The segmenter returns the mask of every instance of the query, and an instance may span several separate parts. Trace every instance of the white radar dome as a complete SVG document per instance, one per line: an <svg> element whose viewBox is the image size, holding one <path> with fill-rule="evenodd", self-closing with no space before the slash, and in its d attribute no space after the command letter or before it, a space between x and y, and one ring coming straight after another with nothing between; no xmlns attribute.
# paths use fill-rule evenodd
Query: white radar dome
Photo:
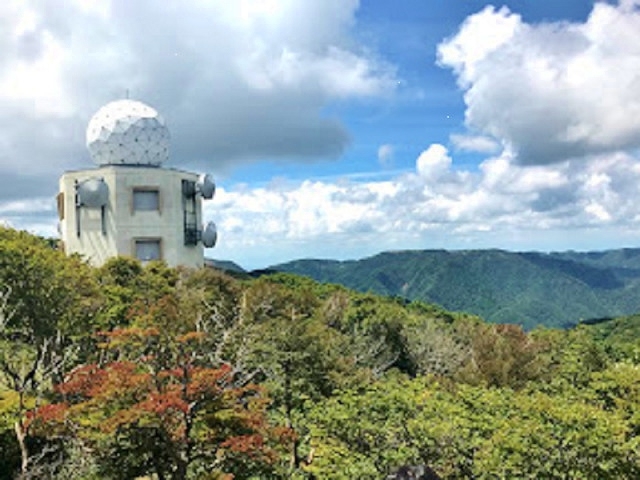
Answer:
<svg viewBox="0 0 640 480"><path fill-rule="evenodd" d="M169 158L169 132L163 119L155 109L139 101L125 99L112 102L104 106L91 118L86 131L86 144L93 161L98 165L117 164L159 166Z"/></svg>

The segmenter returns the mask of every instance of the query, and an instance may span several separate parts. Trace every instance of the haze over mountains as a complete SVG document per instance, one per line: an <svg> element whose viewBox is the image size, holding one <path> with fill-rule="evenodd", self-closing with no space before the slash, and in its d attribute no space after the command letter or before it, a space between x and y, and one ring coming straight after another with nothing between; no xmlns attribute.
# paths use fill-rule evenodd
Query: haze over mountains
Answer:
<svg viewBox="0 0 640 480"><path fill-rule="evenodd" d="M310 277L318 281L341 284L360 291L367 291L437 304L449 310L470 312L495 323L518 323L529 329L539 325L558 327L567 326L586 320L632 314L640 311L640 247L596 252L511 252L499 250L472 250L454 251L436 250L387 252L359 260L347 261L319 260L299 260L273 266L269 270L293 273Z"/></svg>

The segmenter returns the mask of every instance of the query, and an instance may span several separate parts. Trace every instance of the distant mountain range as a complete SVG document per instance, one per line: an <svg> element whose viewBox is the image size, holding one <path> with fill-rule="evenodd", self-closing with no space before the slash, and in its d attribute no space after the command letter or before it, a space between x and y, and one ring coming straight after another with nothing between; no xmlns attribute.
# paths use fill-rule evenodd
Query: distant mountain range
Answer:
<svg viewBox="0 0 640 480"><path fill-rule="evenodd" d="M470 312L495 323L518 323L529 329L539 325L566 327L585 320L634 314L640 312L640 247L596 252L511 252L499 250L473 250L457 251L435 250L385 252L366 259L351 261L314 260L299 260L273 266L269 270L304 275L321 282L337 283L356 290L367 291L437 304L449 310Z"/></svg>
<svg viewBox="0 0 640 480"><path fill-rule="evenodd" d="M220 260L205 258L204 263L206 267L210 267L230 273L237 274L243 274L247 273L244 269L233 261L225 260Z"/></svg>

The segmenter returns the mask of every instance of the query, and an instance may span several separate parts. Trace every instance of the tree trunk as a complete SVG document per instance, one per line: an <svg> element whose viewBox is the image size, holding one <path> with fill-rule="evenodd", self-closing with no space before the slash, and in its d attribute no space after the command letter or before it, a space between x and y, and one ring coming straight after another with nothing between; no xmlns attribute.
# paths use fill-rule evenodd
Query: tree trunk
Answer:
<svg viewBox="0 0 640 480"><path fill-rule="evenodd" d="M14 428L21 453L21 472L23 475L26 474L29 464L29 455L28 448L26 444L26 433L23 428L21 420L15 422Z"/></svg>
<svg viewBox="0 0 640 480"><path fill-rule="evenodd" d="M188 466L186 461L179 461L177 463L175 472L172 478L176 480L185 480L187 476L187 466Z"/></svg>
<svg viewBox="0 0 640 480"><path fill-rule="evenodd" d="M295 433L295 429L293 423L292 386L291 388L290 366L288 361L283 362L284 384L284 400L286 416L286 426ZM300 465L300 459L298 455L299 442L295 434L292 444L290 459L290 468L292 471L297 469Z"/></svg>

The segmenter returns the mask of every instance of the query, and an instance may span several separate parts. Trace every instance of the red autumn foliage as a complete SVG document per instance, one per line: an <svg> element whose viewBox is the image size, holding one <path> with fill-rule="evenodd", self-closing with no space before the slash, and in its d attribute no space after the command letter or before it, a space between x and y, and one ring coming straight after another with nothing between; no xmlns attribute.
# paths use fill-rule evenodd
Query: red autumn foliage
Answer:
<svg viewBox="0 0 640 480"><path fill-rule="evenodd" d="M118 396L127 393L133 393L137 391L146 389L152 377L149 373L141 372L139 367L133 362L113 362L104 367L99 367L94 364L83 366L76 369L69 374L63 383L56 386L56 390L64 396L73 396L78 398L89 399L100 397Z"/></svg>
<svg viewBox="0 0 640 480"><path fill-rule="evenodd" d="M69 406L65 403L55 403L43 405L34 410L27 412L24 424L25 429L30 429L33 425L44 426L49 426L56 427L64 422L65 419L68 412Z"/></svg>
<svg viewBox="0 0 640 480"><path fill-rule="evenodd" d="M236 453L243 453L254 454L261 451L264 446L264 440L262 436L258 434L253 434L249 435L241 435L232 437L221 443L221 446L227 448Z"/></svg>
<svg viewBox="0 0 640 480"><path fill-rule="evenodd" d="M140 402L134 406L134 408L160 415L173 412L179 412L185 414L189 413L189 404L182 396L178 385L172 385L164 393L156 392L151 392L144 401Z"/></svg>
<svg viewBox="0 0 640 480"><path fill-rule="evenodd" d="M110 354L106 357L130 359L107 362L103 365L89 364L75 368L56 389L61 401L35 411L35 415L43 424L71 426L65 430L90 442L107 441L141 428L157 431L163 440L169 458L187 458L210 455L217 459L230 455L236 463L240 457L264 464L274 463L277 458L276 450L270 445L289 443L290 432L270 427L266 414L269 402L262 388L252 384L237 386L237 372L228 364L213 365L197 349L203 336L199 331L159 338L157 328L145 328L119 329L99 334L105 340L101 347ZM141 453L146 446L140 443Z"/></svg>

